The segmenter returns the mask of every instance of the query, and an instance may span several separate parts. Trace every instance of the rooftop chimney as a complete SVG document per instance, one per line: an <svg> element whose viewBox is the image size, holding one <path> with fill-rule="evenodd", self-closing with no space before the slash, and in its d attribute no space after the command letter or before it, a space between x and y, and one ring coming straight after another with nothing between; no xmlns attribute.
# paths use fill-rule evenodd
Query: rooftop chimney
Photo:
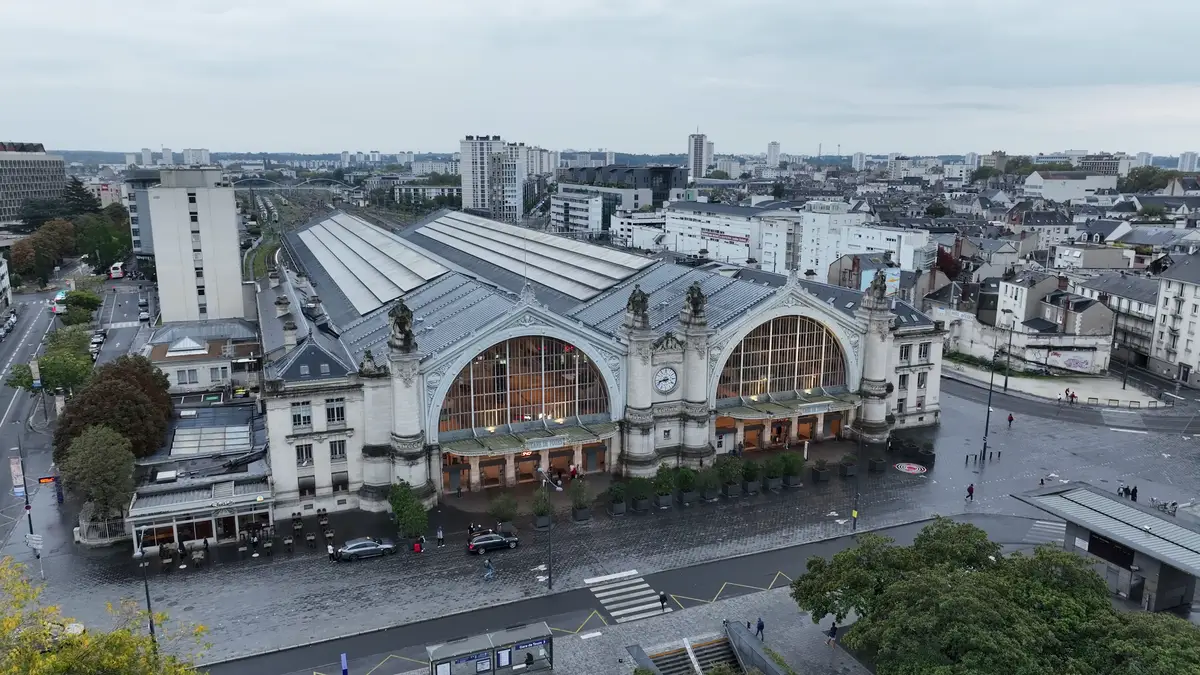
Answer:
<svg viewBox="0 0 1200 675"><path fill-rule="evenodd" d="M278 287L280 283L280 279L279 274L277 270L269 270L268 275L269 288L274 289Z"/></svg>
<svg viewBox="0 0 1200 675"><path fill-rule="evenodd" d="M276 317L279 318L286 316L290 311L291 302L286 295L279 295L274 303L276 310Z"/></svg>
<svg viewBox="0 0 1200 675"><path fill-rule="evenodd" d="M284 347L285 353L287 353L294 349L297 343L297 324L293 321L287 321L283 324L284 338Z"/></svg>
<svg viewBox="0 0 1200 675"><path fill-rule="evenodd" d="M1057 278L1058 286L1057 284L1058 290L1066 291L1069 286L1069 278L1065 275L1059 275Z"/></svg>

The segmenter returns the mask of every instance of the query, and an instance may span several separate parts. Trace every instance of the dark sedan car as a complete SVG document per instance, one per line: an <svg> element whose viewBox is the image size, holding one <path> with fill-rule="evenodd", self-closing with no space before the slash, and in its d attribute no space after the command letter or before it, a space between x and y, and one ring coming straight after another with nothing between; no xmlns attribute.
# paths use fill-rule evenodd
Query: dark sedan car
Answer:
<svg viewBox="0 0 1200 675"><path fill-rule="evenodd" d="M507 533L487 532L473 537L468 541L467 548L467 552L481 555L493 550L504 549L511 549L516 548L519 544L519 539L515 534Z"/></svg>
<svg viewBox="0 0 1200 675"><path fill-rule="evenodd" d="M380 539L360 538L347 541L337 552L337 558L341 561L352 561L364 558L394 554L397 550L395 543L387 539Z"/></svg>

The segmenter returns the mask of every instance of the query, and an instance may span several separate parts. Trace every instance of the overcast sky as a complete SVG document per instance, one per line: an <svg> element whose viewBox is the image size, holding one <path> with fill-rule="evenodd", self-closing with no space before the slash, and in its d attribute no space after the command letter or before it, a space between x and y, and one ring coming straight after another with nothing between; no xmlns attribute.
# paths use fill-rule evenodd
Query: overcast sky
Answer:
<svg viewBox="0 0 1200 675"><path fill-rule="evenodd" d="M1195 66L1200 3L1191 0L628 0L11 0L0 3L0 140L35 141L60 149L124 150L197 147L228 151L453 151L464 134L490 134L554 149L609 149L625 152L686 152L686 136L699 127L721 152L763 152L771 139L797 154L865 151L878 153L1047 152L1069 148L1168 154L1200 148L1200 70Z"/></svg>

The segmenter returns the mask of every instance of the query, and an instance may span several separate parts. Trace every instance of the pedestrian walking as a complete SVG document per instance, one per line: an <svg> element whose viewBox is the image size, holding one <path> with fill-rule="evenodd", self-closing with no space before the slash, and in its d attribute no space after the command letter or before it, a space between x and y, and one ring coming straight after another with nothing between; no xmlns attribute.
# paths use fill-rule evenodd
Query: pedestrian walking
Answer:
<svg viewBox="0 0 1200 675"><path fill-rule="evenodd" d="M825 644L831 646L835 646L838 630L838 626L836 620L832 625L827 632L827 639Z"/></svg>
<svg viewBox="0 0 1200 675"><path fill-rule="evenodd" d="M973 503L973 499L975 488L972 482L967 489L967 500L972 501Z"/></svg>
<svg viewBox="0 0 1200 675"><path fill-rule="evenodd" d="M1057 405L1061 406L1063 401L1063 396L1064 395L1060 394L1057 397Z"/></svg>
<svg viewBox="0 0 1200 675"><path fill-rule="evenodd" d="M660 591L659 595L659 599L661 608L661 610L665 613L667 602L667 595L663 592Z"/></svg>
<svg viewBox="0 0 1200 675"><path fill-rule="evenodd" d="M495 576L495 569L493 565L489 559L485 559L484 565L485 569L484 580L487 581L492 581Z"/></svg>
<svg viewBox="0 0 1200 675"><path fill-rule="evenodd" d="M571 464L569 470L570 479L573 481L577 478L577 467L573 464Z"/></svg>
<svg viewBox="0 0 1200 675"><path fill-rule="evenodd" d="M440 524L436 530L437 547L444 547L444 532L443 528Z"/></svg>
<svg viewBox="0 0 1200 675"><path fill-rule="evenodd" d="M327 550L328 556L330 561L335 561L336 557L335 550L332 544L327 544Z"/></svg>
<svg viewBox="0 0 1200 675"><path fill-rule="evenodd" d="M1070 395L1070 401L1071 405L1075 405L1077 401L1077 394L1073 392Z"/></svg>
<svg viewBox="0 0 1200 675"><path fill-rule="evenodd" d="M1133 502L1137 502L1137 497L1138 491L1136 486L1134 486L1131 491L1130 493L1130 497Z"/></svg>
<svg viewBox="0 0 1200 675"><path fill-rule="evenodd" d="M757 621L756 628L755 636L759 638L761 641L765 641L764 631L765 625L763 620L760 616Z"/></svg>
<svg viewBox="0 0 1200 675"><path fill-rule="evenodd" d="M1010 412L1007 419L1008 423L1008 427L1011 428L1012 424L1013 424L1014 418L1012 414Z"/></svg>

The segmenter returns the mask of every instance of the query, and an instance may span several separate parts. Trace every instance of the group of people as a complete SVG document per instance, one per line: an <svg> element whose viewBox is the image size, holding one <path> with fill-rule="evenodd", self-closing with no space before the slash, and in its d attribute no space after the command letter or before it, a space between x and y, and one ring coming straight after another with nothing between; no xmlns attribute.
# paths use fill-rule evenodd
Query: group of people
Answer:
<svg viewBox="0 0 1200 675"><path fill-rule="evenodd" d="M1074 405L1077 401L1077 394L1068 387L1065 389L1064 394L1058 395L1058 404L1062 404L1065 398L1069 404Z"/></svg>
<svg viewBox="0 0 1200 675"><path fill-rule="evenodd" d="M1131 488L1129 485L1122 484L1122 485L1118 487L1118 494L1123 497L1129 499L1134 502L1137 502L1138 498L1138 489L1136 485Z"/></svg>

